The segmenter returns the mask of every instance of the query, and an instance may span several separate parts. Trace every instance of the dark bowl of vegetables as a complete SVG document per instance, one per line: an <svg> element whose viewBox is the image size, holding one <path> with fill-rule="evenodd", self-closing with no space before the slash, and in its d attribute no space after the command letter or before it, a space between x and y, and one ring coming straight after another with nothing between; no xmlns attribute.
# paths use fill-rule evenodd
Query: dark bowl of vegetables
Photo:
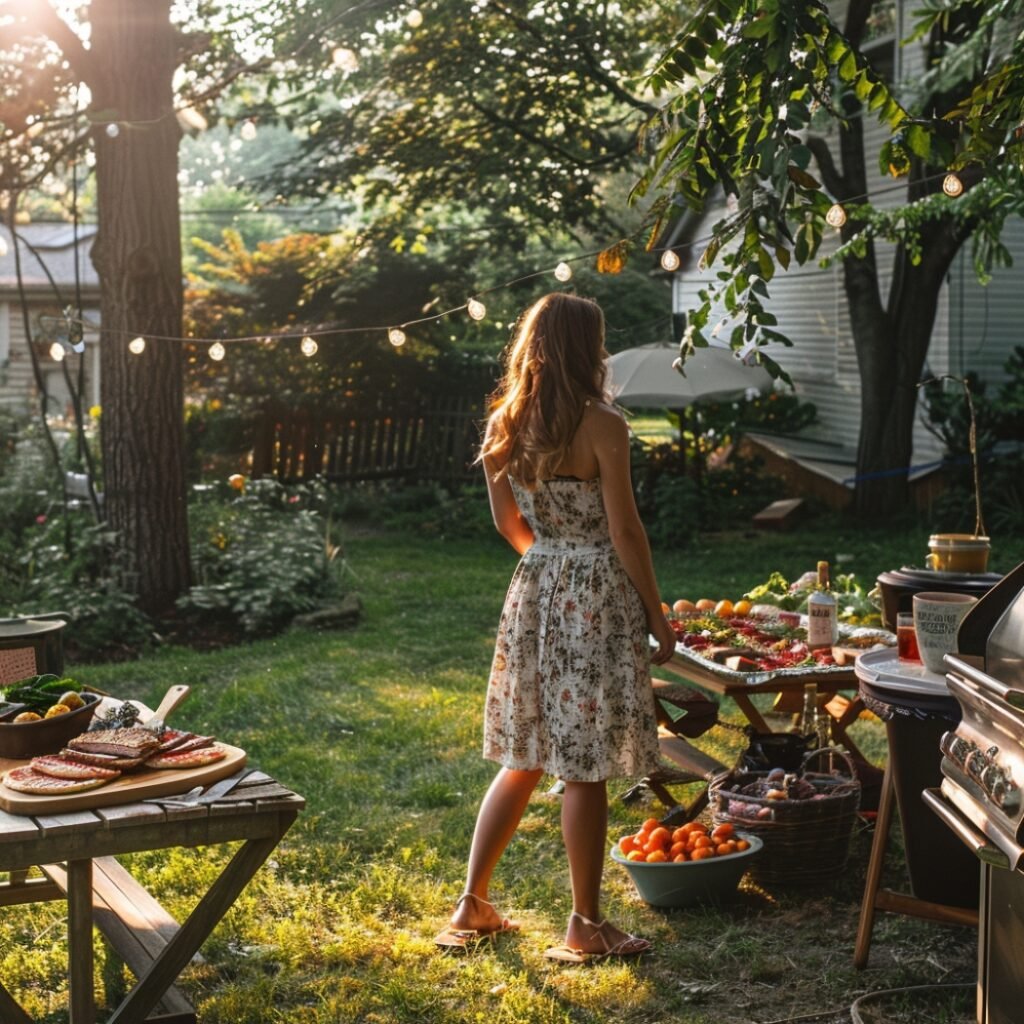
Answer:
<svg viewBox="0 0 1024 1024"><path fill-rule="evenodd" d="M70 740L87 730L101 698L98 694L82 692L82 686L70 678L44 674L10 684L0 691L0 758L18 760L59 752Z"/></svg>

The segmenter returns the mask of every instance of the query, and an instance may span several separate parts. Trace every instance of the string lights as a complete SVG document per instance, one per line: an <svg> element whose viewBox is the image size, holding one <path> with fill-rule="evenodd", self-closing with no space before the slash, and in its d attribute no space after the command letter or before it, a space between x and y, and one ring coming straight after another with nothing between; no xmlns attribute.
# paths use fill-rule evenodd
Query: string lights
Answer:
<svg viewBox="0 0 1024 1024"><path fill-rule="evenodd" d="M318 338L357 333L383 331L389 343L398 350L409 340L405 329L412 325L433 321L464 311L473 321L480 322L487 317L487 308L482 300L474 295L463 305L396 326L384 327L308 327L299 332L286 332L270 335L241 336L220 340L149 335L148 341L175 342L209 346L208 355L213 361L221 361L227 356L224 341L235 343L254 342L269 348L281 342L298 338L300 351L307 357L315 356L319 350ZM573 272L569 260L560 260L553 269L539 270L485 290L496 291L551 273L561 284L572 280ZM662 269L669 272L678 270L683 265L677 249L702 245L711 240L711 236L675 244L672 248L656 249ZM955 172L947 172L942 179L942 192L954 198L964 193L964 184ZM834 228L841 228L847 221L847 213L842 204L834 201L825 214L825 221ZM80 337L83 329L100 330L99 325L65 315L61 320ZM147 349L147 337L135 334L128 343L128 350L135 355L141 355ZM54 342L48 351L52 359L59 362L67 355L67 347L61 342ZM572 261L600 255L604 249L572 257ZM243 122L241 130L256 132L255 121ZM7 252L7 241L0 234L0 257ZM84 342L71 347L77 353L84 349ZM106 129L117 128L116 123L109 123ZM850 197L847 201L856 201L865 197Z"/></svg>
<svg viewBox="0 0 1024 1024"><path fill-rule="evenodd" d="M843 206L839 203L834 203L826 213L825 218L826 222L832 227L838 229L842 227L847 221L847 215Z"/></svg>
<svg viewBox="0 0 1024 1024"><path fill-rule="evenodd" d="M247 141L251 141L256 138L258 131L256 123L251 119L244 120L240 127L240 135L243 140Z"/></svg>

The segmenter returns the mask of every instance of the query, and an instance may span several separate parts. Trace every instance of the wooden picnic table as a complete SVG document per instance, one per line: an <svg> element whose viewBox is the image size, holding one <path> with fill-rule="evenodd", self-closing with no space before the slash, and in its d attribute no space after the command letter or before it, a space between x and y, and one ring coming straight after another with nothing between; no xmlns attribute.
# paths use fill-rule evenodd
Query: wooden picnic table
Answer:
<svg viewBox="0 0 1024 1024"><path fill-rule="evenodd" d="M303 799L260 771L250 771L233 791L211 803L176 806L172 803L140 802L37 816L0 812L0 872L10 876L0 887L0 907L53 900L67 900L70 1024L95 1024L93 926L101 932L111 951L129 968L138 981L108 1017L108 1024L131 1024L157 1018L164 1024L196 1024L196 1011L173 983L288 830L305 804ZM184 922L179 924L118 860L118 856L145 851L236 842L241 844ZM0 1023L31 1024L31 1018L0 983ZM43 877L26 877L33 866L42 869ZM159 1017L148 1016L160 1005Z"/></svg>
<svg viewBox="0 0 1024 1024"><path fill-rule="evenodd" d="M699 658L682 654L678 649L663 667L709 691L733 701L753 728L762 734L773 731L751 698L754 694L773 693L788 699L794 708L799 709L805 684L814 684L820 696L828 698L822 706L828 713L833 743L858 756L863 756L849 735L848 728L856 720L864 706L857 693L859 684L853 666L830 666L817 670L780 670L769 673L753 673L723 672L721 667L711 663L702 664ZM843 690L855 692L849 700L840 696Z"/></svg>

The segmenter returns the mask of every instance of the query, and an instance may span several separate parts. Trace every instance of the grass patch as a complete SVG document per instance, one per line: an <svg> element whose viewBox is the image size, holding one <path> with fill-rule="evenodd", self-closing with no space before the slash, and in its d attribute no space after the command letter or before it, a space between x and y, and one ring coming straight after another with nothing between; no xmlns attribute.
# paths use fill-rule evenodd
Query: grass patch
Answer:
<svg viewBox="0 0 1024 1024"><path fill-rule="evenodd" d="M168 647L139 663L75 667L78 679L118 695L155 703L170 684L188 682L193 692L172 719L182 727L213 733L248 750L251 762L303 794L308 808L204 947L205 963L189 965L181 981L207 1024L379 1022L589 1024L609 1021L732 1024L842 1011L862 992L943 981L971 981L976 968L973 936L962 930L879 913L868 971L853 970L852 952L871 834L865 825L854 835L849 869L836 883L811 890L763 891L747 882L735 903L723 908L660 912L640 903L624 873L609 863L605 900L608 917L657 942L658 955L641 964L606 964L581 971L545 962L542 950L561 940L570 905L556 799L544 795L550 780L543 781L495 878L494 900L524 923L524 933L468 959L438 956L431 943L460 891L477 804L494 771L480 756L482 708L495 626L516 556L495 539L457 543L364 531L345 541L367 613L361 626L345 633L291 631L276 638L206 653ZM695 549L655 553L664 596L737 597L775 569L794 577L821 557L852 556L843 567L869 582L881 571L923 557L928 531L858 533L834 522L796 535L707 536ZM0 918L0 969L6 985L44 1022L64 1020L66 955L61 907L9 908ZM133 858L133 869L180 920L232 851L214 848L155 852ZM656 803L622 805L625 782L612 784L611 833L620 835L660 808ZM717 726L699 742L726 762L736 753L739 734ZM884 729L876 720L856 725L856 738L879 763L885 756ZM906 888L898 850L887 862L885 884ZM1005 570L1024 554L1006 549L993 560Z"/></svg>

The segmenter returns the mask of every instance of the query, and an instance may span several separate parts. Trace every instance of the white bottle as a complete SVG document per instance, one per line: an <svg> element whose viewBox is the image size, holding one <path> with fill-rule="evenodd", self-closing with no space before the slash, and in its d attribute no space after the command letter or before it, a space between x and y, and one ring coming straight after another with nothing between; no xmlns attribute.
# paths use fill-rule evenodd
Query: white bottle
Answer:
<svg viewBox="0 0 1024 1024"><path fill-rule="evenodd" d="M818 582L817 589L811 592L808 598L808 615L807 638L808 647L812 650L832 646L838 640L838 624L837 603L830 590L828 563L820 560L817 564Z"/></svg>

